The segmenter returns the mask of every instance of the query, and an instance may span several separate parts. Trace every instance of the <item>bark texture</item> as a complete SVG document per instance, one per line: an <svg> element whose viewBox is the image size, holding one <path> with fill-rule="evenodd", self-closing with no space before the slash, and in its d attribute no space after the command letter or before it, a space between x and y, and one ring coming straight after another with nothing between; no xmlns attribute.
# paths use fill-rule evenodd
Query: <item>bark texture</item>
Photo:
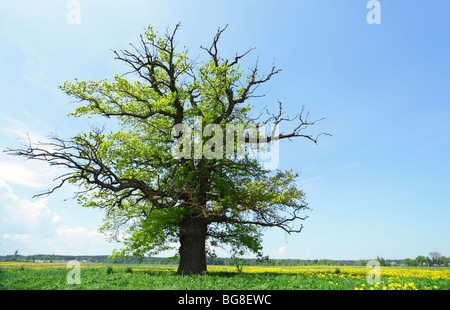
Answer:
<svg viewBox="0 0 450 310"><path fill-rule="evenodd" d="M178 275L197 274L201 274L207 272L205 243L207 232L207 225L205 221L200 219L188 219L181 222L180 235L180 248L179 250L180 260L177 272Z"/></svg>

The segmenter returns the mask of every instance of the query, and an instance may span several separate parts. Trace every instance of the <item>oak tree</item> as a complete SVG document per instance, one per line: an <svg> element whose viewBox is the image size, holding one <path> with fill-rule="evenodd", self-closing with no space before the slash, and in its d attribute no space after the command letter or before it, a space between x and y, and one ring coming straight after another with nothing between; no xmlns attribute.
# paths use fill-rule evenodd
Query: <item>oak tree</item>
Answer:
<svg viewBox="0 0 450 310"><path fill-rule="evenodd" d="M196 119L200 119L203 131L208 125L215 124L225 132L227 125L276 125L289 123L291 130L275 135L273 130L263 137L269 148L281 140L301 137L317 143L318 136L307 135L304 130L317 122L309 120L303 107L295 117L286 117L280 102L274 113L259 105L260 115L255 118L250 115L254 107L249 104L250 98L257 104L262 96L254 91L281 71L272 66L266 73L262 73L257 63L245 73L239 66L242 59L250 54L252 48L227 60L219 55L219 41L226 27L218 30L209 46L201 47L205 57L191 59L175 38L181 26L177 25L171 32L160 35L150 26L140 37L139 44L121 51L114 51L115 59L129 66L130 71L122 75L116 74L112 80L64 82L59 88L79 103L70 116L79 117L98 116L117 120L121 129L108 132L97 128L65 140L55 135L48 142L30 143L19 149L8 149L7 153L47 162L51 165L66 168L54 188L39 195L50 194L68 182L79 186L76 196L82 206L105 209L105 218L100 230L110 237L123 243L123 248L114 255L150 255L177 247L180 260L177 274L201 274L207 270L206 258L217 246L228 245L236 257L250 252L262 257L262 235L264 228L277 227L288 233L299 233L302 229L301 221L306 218L303 211L307 209L304 194L296 185L297 174L291 171L269 170L263 168L259 159L246 153L242 156L187 156L179 158L173 155L173 146L183 133L172 130L178 123L193 127ZM226 137L210 132L200 137L201 141L188 140L204 146L213 138ZM225 155L226 141L209 147ZM246 149L253 143L248 133L242 140ZM233 135L233 151L239 138Z"/></svg>

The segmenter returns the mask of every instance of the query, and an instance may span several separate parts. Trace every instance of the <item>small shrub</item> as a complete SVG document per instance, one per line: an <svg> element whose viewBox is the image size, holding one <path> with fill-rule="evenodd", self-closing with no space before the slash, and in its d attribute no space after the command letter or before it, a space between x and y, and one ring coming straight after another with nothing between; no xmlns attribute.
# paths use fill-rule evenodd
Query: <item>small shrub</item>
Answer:
<svg viewBox="0 0 450 310"><path fill-rule="evenodd" d="M125 270L125 273L132 273L133 271L131 267L127 267Z"/></svg>
<svg viewBox="0 0 450 310"><path fill-rule="evenodd" d="M107 266L109 267L106 267L105 272L107 275L112 274L113 274L113 268L111 266Z"/></svg>
<svg viewBox="0 0 450 310"><path fill-rule="evenodd" d="M337 268L334 270L334 274L340 274L341 272L339 268Z"/></svg>

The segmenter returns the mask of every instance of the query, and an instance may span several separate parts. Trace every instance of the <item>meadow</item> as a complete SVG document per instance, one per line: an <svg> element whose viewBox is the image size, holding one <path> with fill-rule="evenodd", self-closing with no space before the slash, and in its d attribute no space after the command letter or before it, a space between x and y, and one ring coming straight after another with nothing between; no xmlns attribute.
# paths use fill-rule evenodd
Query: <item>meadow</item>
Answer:
<svg viewBox="0 0 450 310"><path fill-rule="evenodd" d="M450 268L400 267L381 267L381 277L379 283L369 284L367 278L368 268L351 266L289 266L271 267L245 266L240 273L233 266L209 266L207 275L175 276L176 266L159 265L128 265L80 264L80 284L69 284L66 277L73 268L67 268L67 263L44 263L0 262L0 289L13 290L450 290Z"/></svg>

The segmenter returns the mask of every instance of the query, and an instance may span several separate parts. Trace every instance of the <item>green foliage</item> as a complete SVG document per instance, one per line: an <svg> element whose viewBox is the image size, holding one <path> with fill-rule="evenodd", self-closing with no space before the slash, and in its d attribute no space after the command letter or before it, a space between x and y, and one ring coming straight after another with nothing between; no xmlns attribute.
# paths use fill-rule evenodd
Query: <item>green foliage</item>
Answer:
<svg viewBox="0 0 450 310"><path fill-rule="evenodd" d="M159 35L150 25L141 37L141 45L130 51L114 52L117 59L130 67L134 77L128 79L117 73L112 78L95 81L66 81L58 88L79 103L69 116L78 117L114 118L120 125L109 132L96 128L67 140L54 137L51 151L31 145L29 150L15 152L29 158L48 161L53 165L64 166L69 171L57 179L62 182L50 192L68 182L80 187L76 195L81 206L105 210L104 224L99 229L110 238L123 243L125 248L114 252L114 258L132 256L142 257L173 249L182 238L183 223L193 223L207 226L205 244L211 244L208 255L214 255L212 248L224 244L229 246L236 261L245 254L253 253L262 260L262 234L264 228L277 227L289 233L302 231L298 221L306 219L299 214L307 209L304 193L297 188L296 179L299 175L289 170L265 171L259 162L247 154L232 158L196 157L194 147L191 152L192 158L175 158L172 154L172 146L177 139L172 130L176 124L184 124L192 127L200 118L203 130L209 125L215 125L225 133L228 124L244 126L249 124L278 123L291 119L283 116L280 103L278 116L267 111L267 119L253 119L248 100L259 96L253 92L278 72L273 66L269 74L261 75L257 65L245 75L238 62L250 51L230 59L223 59L218 54L218 40L224 29L217 33L210 48L202 48L206 51L207 59L189 59L186 47L180 48L174 37L180 25L176 25L172 34ZM315 123L302 118L301 114L292 119L299 122L291 133L275 139L299 137L317 140L303 133L305 128ZM213 135L199 137L199 144L204 146ZM226 143L223 143L222 154L226 154ZM233 150L239 142L232 140Z"/></svg>
<svg viewBox="0 0 450 310"><path fill-rule="evenodd" d="M125 273L132 273L133 271L131 267L127 267L125 270Z"/></svg>
<svg viewBox="0 0 450 310"><path fill-rule="evenodd" d="M233 255L238 256L248 251L255 253L261 257L261 223L270 227L285 222L286 217L306 208L303 192L297 189L295 181L297 175L290 171L278 172L271 177L257 162L248 158L233 160L205 160L180 162L172 157L170 148L173 138L170 132L176 121L192 125L195 117L201 116L203 126L217 122L224 131L226 123L247 125L249 117L250 106L244 103L256 86L266 80L259 80L256 69L246 76L245 82L241 80L243 72L236 61L221 60L209 49L212 59L203 62L196 71L185 50L176 51L173 35L160 36L149 26L143 39L143 47L149 58L147 68L134 68L137 58L125 51L119 59L131 64L140 78L132 82L117 74L111 82L106 80L65 82L59 89L83 103L71 115L76 117L98 115L118 118L122 129L106 135L97 130L77 136L74 140L85 149L81 155L94 159L98 166L73 174L69 182L80 184L86 190L78 195L79 202L86 207L101 208L107 211L104 223L100 229L114 240L123 242L125 246L116 256L155 254L172 248L177 241L180 223L183 218L203 216L210 219L208 234L210 244L227 243L236 251ZM152 53L146 50L146 45L154 47ZM195 200L201 191L202 202ZM110 182L118 182L117 186L111 186ZM291 229L286 225L279 225L286 229Z"/></svg>
<svg viewBox="0 0 450 310"><path fill-rule="evenodd" d="M110 275L108 274L113 274L114 272L113 268L111 266L107 266L105 269L105 274Z"/></svg>

